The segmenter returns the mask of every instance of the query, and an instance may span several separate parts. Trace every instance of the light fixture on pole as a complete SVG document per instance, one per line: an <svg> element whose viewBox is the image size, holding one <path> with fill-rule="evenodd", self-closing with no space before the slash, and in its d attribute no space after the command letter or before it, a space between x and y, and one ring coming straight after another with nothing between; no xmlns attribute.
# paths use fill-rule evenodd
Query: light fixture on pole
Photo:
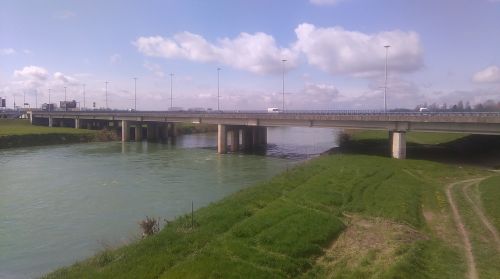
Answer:
<svg viewBox="0 0 500 279"><path fill-rule="evenodd" d="M134 79L134 110L137 111L137 85L136 87L137 83L136 83L137 81L137 77L132 78Z"/></svg>
<svg viewBox="0 0 500 279"><path fill-rule="evenodd" d="M218 93L217 98L217 110L220 111L220 72L221 68L217 68L217 86L218 90L217 88Z"/></svg>
<svg viewBox="0 0 500 279"><path fill-rule="evenodd" d="M388 51L391 46L389 45L385 45L386 54L385 73L385 78L384 95L384 112L387 112L387 90L388 72Z"/></svg>
<svg viewBox="0 0 500 279"><path fill-rule="evenodd" d="M284 113L285 109L285 62L287 61L286 59L282 59L282 110Z"/></svg>
<svg viewBox="0 0 500 279"><path fill-rule="evenodd" d="M171 82L170 90L171 88L170 93L170 110L174 109L173 108L173 78L174 74L172 73L170 73L170 84Z"/></svg>

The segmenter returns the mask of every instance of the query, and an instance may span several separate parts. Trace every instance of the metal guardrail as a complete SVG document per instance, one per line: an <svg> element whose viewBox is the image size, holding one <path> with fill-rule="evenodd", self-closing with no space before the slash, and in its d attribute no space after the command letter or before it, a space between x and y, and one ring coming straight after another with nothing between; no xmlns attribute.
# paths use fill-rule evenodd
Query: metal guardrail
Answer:
<svg viewBox="0 0 500 279"><path fill-rule="evenodd" d="M174 115L232 115L236 114L245 115L284 115L288 116L293 115L351 115L396 116L481 116L500 117L500 112L387 112L376 110L291 110L283 112L268 112L264 110L235 110L213 111L141 111L113 110L85 110L67 111L58 110L54 111L36 111L35 114L67 114L82 115L93 114L97 115L108 114L145 115L157 114Z"/></svg>

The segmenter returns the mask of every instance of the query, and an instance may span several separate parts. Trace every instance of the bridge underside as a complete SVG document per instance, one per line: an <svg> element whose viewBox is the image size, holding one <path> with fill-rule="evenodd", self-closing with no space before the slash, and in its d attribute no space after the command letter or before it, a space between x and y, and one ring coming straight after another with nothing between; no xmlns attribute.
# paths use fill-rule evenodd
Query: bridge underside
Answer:
<svg viewBox="0 0 500 279"><path fill-rule="evenodd" d="M60 126L80 128L99 129L105 128L114 129L120 132L122 141L128 141L132 139L139 141L145 138L149 140L167 140L176 136L175 123L200 123L218 125L217 149L219 153L233 152L250 149L267 144L267 127L282 126L383 130L389 131L391 136L392 157L402 159L406 158L406 132L411 131L436 132L449 132L479 134L500 134L500 117L494 118L486 118L482 116L473 117L469 116L451 118L442 116L435 116L431 117L424 115L417 116L399 115L321 115L313 114L309 115L299 114L249 114L189 113L155 113L147 112L143 113L61 112L32 112L31 117L32 123L51 126Z"/></svg>

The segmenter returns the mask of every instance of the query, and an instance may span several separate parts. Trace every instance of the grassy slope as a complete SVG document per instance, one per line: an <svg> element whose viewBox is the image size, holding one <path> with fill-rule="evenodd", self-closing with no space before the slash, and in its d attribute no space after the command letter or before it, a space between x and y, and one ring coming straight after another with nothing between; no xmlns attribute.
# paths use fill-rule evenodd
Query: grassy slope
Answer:
<svg viewBox="0 0 500 279"><path fill-rule="evenodd" d="M23 135L44 134L55 134L53 133L62 134L94 134L96 131L84 129L80 129L56 127L36 126L30 124L29 120L14 120L0 119L0 137L5 136L19 136Z"/></svg>
<svg viewBox="0 0 500 279"><path fill-rule="evenodd" d="M413 132L407 132L407 142L417 144L441 144L454 141L464 137L469 134L451 133L435 133ZM388 131L373 131L365 130L361 131L359 130L348 132L352 140L358 141L361 140L384 140L388 138Z"/></svg>
<svg viewBox="0 0 500 279"><path fill-rule="evenodd" d="M479 186L480 197L484 208L485 212L492 221L494 226L500 231L500 176L495 176L481 182Z"/></svg>
<svg viewBox="0 0 500 279"><path fill-rule="evenodd" d="M387 266L379 266L375 250L363 262L362 266L343 266L342 278L362 278L371 275L365 270L382 270L376 277L383 278L459 278L464 276L463 260L456 248L438 238L429 227L422 215L422 208L432 212L447 211L442 185L454 180L484 175L481 170L453 167L431 162L410 160L400 161L378 157L354 155L336 155L321 157L261 184L239 192L221 201L195 212L196 227L191 231L188 217L179 218L158 235L113 251L106 251L85 261L52 273L47 278L270 278L306 276L313 278L329 277L328 267L317 264L317 259L325 254L325 249L345 230L347 221L342 213L353 212L362 216L377 216L408 225L426 236L414 241L400 242Z"/></svg>
<svg viewBox="0 0 500 279"><path fill-rule="evenodd" d="M58 144L83 142L98 141L106 141L116 139L116 134L112 132L103 130L101 131L92 130L57 127L35 126L30 124L29 120L14 120L0 119L0 148L8 148L30 146Z"/></svg>

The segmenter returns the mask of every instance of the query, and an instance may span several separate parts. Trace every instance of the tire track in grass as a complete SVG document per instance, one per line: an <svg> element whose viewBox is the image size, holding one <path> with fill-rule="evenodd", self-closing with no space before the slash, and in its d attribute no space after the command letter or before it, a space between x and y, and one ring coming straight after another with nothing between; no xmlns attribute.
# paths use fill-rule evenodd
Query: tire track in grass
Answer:
<svg viewBox="0 0 500 279"><path fill-rule="evenodd" d="M496 248L500 253L500 239L499 234L495 227L492 224L482 209L471 197L468 192L469 188L472 186L478 187L479 183L484 179L481 179L474 183L464 185L462 188L463 193L466 199L473 209L474 212L479 218L484 227L489 231L492 237L496 244Z"/></svg>
<svg viewBox="0 0 500 279"><path fill-rule="evenodd" d="M458 208L453 198L452 191L453 188L458 185L463 185L472 184L481 179L471 179L452 183L447 185L446 190L446 195L449 203L452 210L452 214L453 218L463 242L467 264L467 268L468 272L467 277L470 279L479 279L477 271L476 264L472 251L472 247L468 231L465 228L465 226L461 216L459 213Z"/></svg>

